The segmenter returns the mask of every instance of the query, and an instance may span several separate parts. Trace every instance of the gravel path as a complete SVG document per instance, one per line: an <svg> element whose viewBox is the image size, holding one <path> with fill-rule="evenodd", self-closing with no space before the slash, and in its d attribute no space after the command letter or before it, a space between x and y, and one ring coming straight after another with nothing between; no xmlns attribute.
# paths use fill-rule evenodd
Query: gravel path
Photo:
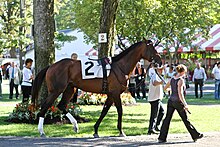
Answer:
<svg viewBox="0 0 220 147"><path fill-rule="evenodd" d="M21 147L30 147L41 146L45 147L66 146L127 146L154 146L161 147L165 146L176 147L188 147L186 146L195 147L216 147L220 146L220 132L213 132L211 133L204 133L204 138L195 142L192 141L189 134L172 134L168 135L168 142L163 144L161 144L157 143L157 135L145 136L147 135L140 136L118 137L112 137L90 138L41 138L19 137L5 137L1 136L0 139L0 147L8 147L12 146Z"/></svg>

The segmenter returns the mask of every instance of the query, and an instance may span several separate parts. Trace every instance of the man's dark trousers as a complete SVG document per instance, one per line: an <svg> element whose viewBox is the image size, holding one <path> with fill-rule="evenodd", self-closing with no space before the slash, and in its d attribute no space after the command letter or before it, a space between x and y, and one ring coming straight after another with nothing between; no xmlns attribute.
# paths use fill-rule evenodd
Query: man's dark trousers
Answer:
<svg viewBox="0 0 220 147"><path fill-rule="evenodd" d="M203 79L196 79L194 80L195 86L195 95L197 99L198 97L198 85L200 88L200 98L203 97L203 88L204 82L203 84Z"/></svg>

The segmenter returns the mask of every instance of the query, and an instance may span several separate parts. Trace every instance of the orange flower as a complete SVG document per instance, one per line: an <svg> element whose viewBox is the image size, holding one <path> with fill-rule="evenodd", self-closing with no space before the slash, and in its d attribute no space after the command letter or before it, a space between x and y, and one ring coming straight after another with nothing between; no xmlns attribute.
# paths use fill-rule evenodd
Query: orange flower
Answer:
<svg viewBox="0 0 220 147"><path fill-rule="evenodd" d="M29 105L28 108L29 111L33 112L34 110L34 106L33 105Z"/></svg>
<svg viewBox="0 0 220 147"><path fill-rule="evenodd" d="M51 108L52 113L53 112L55 112L55 107L53 105Z"/></svg>

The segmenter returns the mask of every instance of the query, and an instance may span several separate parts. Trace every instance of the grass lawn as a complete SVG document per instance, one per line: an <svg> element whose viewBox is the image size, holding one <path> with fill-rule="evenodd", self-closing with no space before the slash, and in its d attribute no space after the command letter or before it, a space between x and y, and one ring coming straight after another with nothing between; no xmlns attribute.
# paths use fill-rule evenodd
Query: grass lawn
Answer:
<svg viewBox="0 0 220 147"><path fill-rule="evenodd" d="M187 99L191 113L193 113L188 117L199 132L205 132L220 131L220 116L219 118L220 110L220 101L214 100L211 95L207 95L202 99L194 99L192 96L188 96ZM93 131L93 127L101 112L103 106L81 106L83 112L82 117L89 118L91 121L87 123L83 123L79 124L80 132L77 134L72 131L72 125L69 124L61 125L56 124L52 125L44 125L44 130L47 136L60 137L92 137ZM123 106L123 112L124 110L123 119L123 129L126 135L146 135L149 123L150 108L150 104L145 101L138 101L137 106ZM13 108L20 100L8 100L8 96L4 94L4 98L0 100L0 136L10 135L11 136L31 136L38 137L37 125L25 124L16 124L5 122L10 112L12 112ZM101 124L99 130L99 136L117 136L119 133L117 129L117 114L116 109L113 105L109 111L109 112ZM175 111L171 124L170 129L170 133L186 133L187 131L183 123L177 113ZM164 106L166 107L166 100L164 100Z"/></svg>

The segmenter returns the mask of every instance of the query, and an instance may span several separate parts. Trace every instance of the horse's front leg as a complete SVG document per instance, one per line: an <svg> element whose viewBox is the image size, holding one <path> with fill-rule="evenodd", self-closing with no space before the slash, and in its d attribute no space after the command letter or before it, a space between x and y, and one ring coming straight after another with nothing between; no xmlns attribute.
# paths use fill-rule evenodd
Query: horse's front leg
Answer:
<svg viewBox="0 0 220 147"><path fill-rule="evenodd" d="M108 96L108 97L103 107L103 109L99 118L94 126L94 131L96 132L92 135L96 138L98 138L99 137L98 132L98 128L103 119L106 115L108 111L112 105L113 103L113 99L112 98Z"/></svg>
<svg viewBox="0 0 220 147"><path fill-rule="evenodd" d="M120 134L118 135L121 137L126 137L126 136L122 129L122 116L123 112L121 100L120 95L118 95L114 97L114 102L117 109L118 115L118 123L117 127L119 131Z"/></svg>

